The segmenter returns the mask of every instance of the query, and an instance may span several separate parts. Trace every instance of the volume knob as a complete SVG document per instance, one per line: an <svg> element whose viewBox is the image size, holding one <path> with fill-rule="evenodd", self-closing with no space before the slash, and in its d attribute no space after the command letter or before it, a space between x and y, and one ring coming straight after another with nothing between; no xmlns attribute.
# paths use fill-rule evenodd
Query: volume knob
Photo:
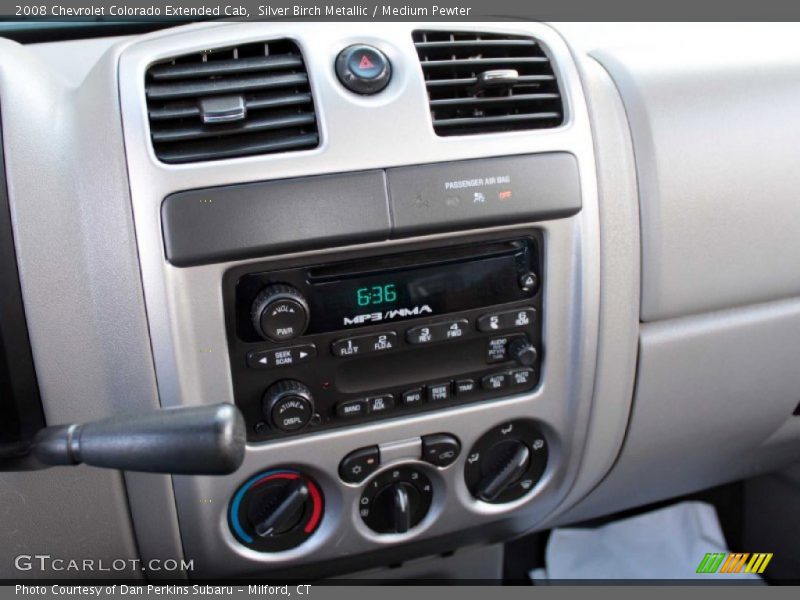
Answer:
<svg viewBox="0 0 800 600"><path fill-rule="evenodd" d="M303 334L308 324L309 318L309 311L307 303L301 294L293 287L282 284L275 284L266 287L258 294L253 302L251 310L251 321L257 333L264 338L279 342L295 338Z"/></svg>
<svg viewBox="0 0 800 600"><path fill-rule="evenodd" d="M293 380L283 380L274 384L267 389L262 400L262 408L265 418L276 428L285 432L297 431L305 427L311 420L314 410L314 403L310 390L301 382Z"/></svg>

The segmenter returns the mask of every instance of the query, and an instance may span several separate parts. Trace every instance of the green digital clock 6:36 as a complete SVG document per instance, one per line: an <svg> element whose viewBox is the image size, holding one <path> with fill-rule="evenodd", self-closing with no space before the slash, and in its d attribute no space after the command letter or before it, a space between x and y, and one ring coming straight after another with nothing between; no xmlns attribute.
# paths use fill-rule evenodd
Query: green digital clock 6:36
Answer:
<svg viewBox="0 0 800 600"><path fill-rule="evenodd" d="M364 287L358 288L356 292L358 306L373 306L395 302L397 298L396 284L388 284Z"/></svg>

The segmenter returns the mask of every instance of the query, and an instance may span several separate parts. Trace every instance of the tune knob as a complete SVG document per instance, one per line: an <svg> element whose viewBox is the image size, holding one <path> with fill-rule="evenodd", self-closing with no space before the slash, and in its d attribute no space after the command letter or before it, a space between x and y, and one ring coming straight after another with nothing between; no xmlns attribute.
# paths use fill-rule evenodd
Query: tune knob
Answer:
<svg viewBox="0 0 800 600"><path fill-rule="evenodd" d="M282 284L274 284L266 287L256 296L251 308L251 321L257 333L264 338L279 342L289 340L302 335L308 325L309 317L308 305L302 295L293 287Z"/></svg>
<svg viewBox="0 0 800 600"><path fill-rule="evenodd" d="M537 357L537 351L534 345L525 337L520 337L512 340L509 345L509 354L511 358L515 360L521 365L527 367L533 366L535 364Z"/></svg>
<svg viewBox="0 0 800 600"><path fill-rule="evenodd" d="M320 489L312 479L299 471L288 469L266 471L249 480L237 492L232 499L229 514L229 522L234 534L241 543L260 551L281 551L298 545L313 534L320 522L323 511L323 499Z"/></svg>
<svg viewBox="0 0 800 600"><path fill-rule="evenodd" d="M285 432L297 431L305 427L310 421L314 412L314 402L310 389L300 382L293 380L281 380L270 386L266 391L262 400L262 411L266 419L273 427Z"/></svg>

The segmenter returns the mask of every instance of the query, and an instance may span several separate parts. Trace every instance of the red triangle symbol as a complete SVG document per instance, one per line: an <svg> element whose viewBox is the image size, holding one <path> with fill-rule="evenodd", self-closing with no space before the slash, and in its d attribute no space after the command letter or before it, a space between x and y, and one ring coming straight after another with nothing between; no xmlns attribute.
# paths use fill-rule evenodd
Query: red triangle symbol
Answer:
<svg viewBox="0 0 800 600"><path fill-rule="evenodd" d="M359 64L359 68L363 69L367 69L375 67L374 66L374 65L367 55L362 55Z"/></svg>

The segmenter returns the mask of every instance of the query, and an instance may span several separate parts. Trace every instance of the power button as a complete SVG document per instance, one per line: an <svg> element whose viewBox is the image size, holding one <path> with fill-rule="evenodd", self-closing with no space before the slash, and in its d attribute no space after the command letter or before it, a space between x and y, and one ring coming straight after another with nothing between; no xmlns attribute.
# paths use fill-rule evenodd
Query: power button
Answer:
<svg viewBox="0 0 800 600"><path fill-rule="evenodd" d="M365 95L378 93L387 86L391 78L391 65L387 57L379 50L372 46L360 44L350 46L341 51L337 57L335 66L337 75L341 83L348 89L356 93Z"/></svg>

